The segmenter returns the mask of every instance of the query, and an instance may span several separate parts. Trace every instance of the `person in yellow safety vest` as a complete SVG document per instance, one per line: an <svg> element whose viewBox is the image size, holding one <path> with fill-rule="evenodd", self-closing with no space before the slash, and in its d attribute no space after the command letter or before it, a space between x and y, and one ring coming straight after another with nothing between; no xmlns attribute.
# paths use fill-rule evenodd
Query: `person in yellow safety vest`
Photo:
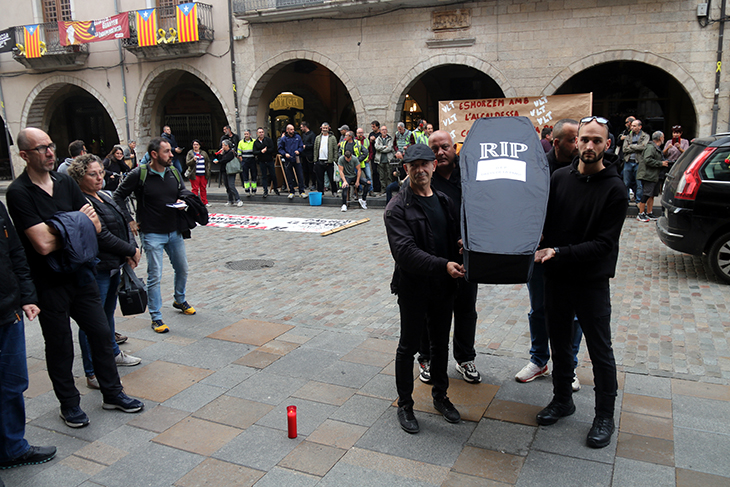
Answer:
<svg viewBox="0 0 730 487"><path fill-rule="evenodd" d="M364 149L360 142L356 140L354 132L350 131L346 131L344 138L338 145L338 158L344 155L345 152L348 151L357 158L361 166L368 156L368 151ZM371 176L368 180L368 184L372 184L372 179ZM357 196L355 193L353 196Z"/></svg>
<svg viewBox="0 0 730 487"><path fill-rule="evenodd" d="M370 152L369 150L370 144L370 140L364 136L364 128L357 128L356 135L355 139L361 146L365 155L364 159L361 157L361 169L366 178L370 182L370 186L372 190L372 174L371 165L369 159Z"/></svg>
<svg viewBox="0 0 730 487"><path fill-rule="evenodd" d="M410 144L423 144L428 145L428 135L426 132L427 121L425 119L421 119L418 123L417 128L411 133L411 137Z"/></svg>
<svg viewBox="0 0 730 487"><path fill-rule="evenodd" d="M253 150L254 141L251 137L250 130L245 130L243 136L238 145L237 149L238 157L241 162L242 168L241 178L246 196L249 197L256 194L257 190L257 165L254 157Z"/></svg>

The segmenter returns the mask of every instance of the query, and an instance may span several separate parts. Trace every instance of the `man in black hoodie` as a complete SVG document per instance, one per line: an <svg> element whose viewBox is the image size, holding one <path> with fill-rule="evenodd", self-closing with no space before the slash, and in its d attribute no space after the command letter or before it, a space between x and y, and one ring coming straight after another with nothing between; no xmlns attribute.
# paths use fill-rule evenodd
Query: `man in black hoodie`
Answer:
<svg viewBox="0 0 730 487"><path fill-rule="evenodd" d="M578 135L579 156L568 166L556 170L552 176L542 247L535 253L535 262L545 263L545 306L554 366L553 375L553 398L549 405L537 414L537 422L541 425L550 425L575 412L571 385L573 378L573 317L577 316L583 330L593 367L596 399L595 418L587 437L587 446L601 449L609 444L614 430L614 405L617 392L616 366L611 344L609 279L615 275L620 235L626 215L628 200L625 187L616 169L617 156L604 153L610 145L607 120L600 117L588 117L581 120Z"/></svg>

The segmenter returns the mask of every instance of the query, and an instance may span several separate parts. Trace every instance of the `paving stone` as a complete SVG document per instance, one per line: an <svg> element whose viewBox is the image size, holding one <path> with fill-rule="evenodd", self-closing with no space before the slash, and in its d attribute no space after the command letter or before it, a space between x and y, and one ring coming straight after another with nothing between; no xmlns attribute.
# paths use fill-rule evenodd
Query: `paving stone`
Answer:
<svg viewBox="0 0 730 487"><path fill-rule="evenodd" d="M105 465L79 457L72 455L58 462L90 477L97 474L106 468L106 465Z"/></svg>
<svg viewBox="0 0 730 487"><path fill-rule="evenodd" d="M254 320L243 319L210 335L210 338L260 346L286 332L294 328L290 325L285 325L277 323L271 323Z"/></svg>
<svg viewBox="0 0 730 487"><path fill-rule="evenodd" d="M307 381L303 379L292 377L287 377L271 373L266 370L250 377L234 388L229 390L227 394L235 397L239 397L276 406L305 385Z"/></svg>
<svg viewBox="0 0 730 487"><path fill-rule="evenodd" d="M272 410L274 406L243 399L226 395L222 395L194 413L195 418L196 417L242 429L246 429Z"/></svg>
<svg viewBox="0 0 730 487"><path fill-rule="evenodd" d="M359 394L367 395L393 401L398 397L394 376L380 373L376 375L359 390Z"/></svg>
<svg viewBox="0 0 730 487"><path fill-rule="evenodd" d="M126 393L131 396L163 402L213 373L211 370L170 363L162 361L155 361L125 376L124 384Z"/></svg>
<svg viewBox="0 0 730 487"><path fill-rule="evenodd" d="M293 397L305 399L340 406L347 402L358 390L354 388L333 385L314 381L310 381L293 395Z"/></svg>
<svg viewBox="0 0 730 487"><path fill-rule="evenodd" d="M129 452L133 451L147 443L156 436L154 432L131 426L129 423L112 431L98 440L98 441L123 450Z"/></svg>
<svg viewBox="0 0 730 487"><path fill-rule="evenodd" d="M671 419L633 413L625 411L621 413L621 422L619 430L626 433L663 439L670 441L673 440L673 425Z"/></svg>
<svg viewBox="0 0 730 487"><path fill-rule="evenodd" d="M128 423L129 425L133 426L154 432L160 433L188 416L188 412L157 405L158 406L148 408Z"/></svg>
<svg viewBox="0 0 730 487"><path fill-rule="evenodd" d="M463 420L478 422L481 418L498 390L498 386L484 383L474 384L467 383L462 379L449 379L448 397L460 413ZM419 380L415 380L413 398L415 402L414 410L429 412L435 414L439 414L433 406L432 390L431 386L423 383Z"/></svg>
<svg viewBox="0 0 730 487"><path fill-rule="evenodd" d="M229 389L239 384L244 380L256 373L255 369L248 367L231 364L229 364L199 382L202 384Z"/></svg>
<svg viewBox="0 0 730 487"><path fill-rule="evenodd" d="M375 423L381 417L384 412L390 408L391 401L357 394L353 396L333 413L330 417L336 420L368 427Z"/></svg>
<svg viewBox="0 0 730 487"><path fill-rule="evenodd" d="M264 472L210 458L208 458L175 483L176 487L245 487L254 485L265 473Z"/></svg>
<svg viewBox="0 0 730 487"><path fill-rule="evenodd" d="M667 399L624 393L622 404L622 412L628 412L656 416L666 418L672 418L672 401Z"/></svg>
<svg viewBox="0 0 730 487"><path fill-rule="evenodd" d="M591 479L591 486L610 486L613 465L609 464L582 459L571 456L559 455L538 451L530 451L522 467L519 479L515 485L519 487L558 485L565 487L584 487L587 479Z"/></svg>
<svg viewBox="0 0 730 487"><path fill-rule="evenodd" d="M662 439L619 432L618 435L616 456L640 461L670 466L674 466L674 442Z"/></svg>
<svg viewBox="0 0 730 487"><path fill-rule="evenodd" d="M153 487L170 486L205 459L204 457L177 449L154 443L148 443L143 447L121 459L90 479L92 481L108 487L125 487L131 485L143 485ZM148 475L150 471L154 472L153 476Z"/></svg>
<svg viewBox="0 0 730 487"><path fill-rule="evenodd" d="M281 355L259 351L260 350L253 350L233 363L235 364L249 367L259 369L265 368L279 359Z"/></svg>
<svg viewBox="0 0 730 487"><path fill-rule="evenodd" d="M730 425L727 420L730 415L730 402L726 401L722 401L678 395L674 397L672 402L674 423L675 427L679 427L713 432L725 435L730 435Z"/></svg>
<svg viewBox="0 0 730 487"><path fill-rule="evenodd" d="M151 440L155 442L208 457L242 432L240 429L192 417L188 417L173 426Z"/></svg>
<svg viewBox="0 0 730 487"><path fill-rule="evenodd" d="M313 432L308 436L307 440L313 442L332 446L343 449L350 449L363 434L367 431L366 427L356 425L328 419L323 423Z"/></svg>
<svg viewBox="0 0 730 487"><path fill-rule="evenodd" d="M671 379L637 374L629 374L626 379L626 383L623 389L625 393L635 394L645 396L649 396L667 399L671 399Z"/></svg>
<svg viewBox="0 0 730 487"><path fill-rule="evenodd" d="M617 458L614 466L613 487L643 487L648 485L665 486L674 485L675 481L675 468L623 458Z"/></svg>
<svg viewBox="0 0 730 487"><path fill-rule="evenodd" d="M283 486L292 487L313 487L320 481L320 477L313 476L306 474L278 467L274 467L268 471L264 477L257 483L257 487L279 487Z"/></svg>
<svg viewBox="0 0 730 487"><path fill-rule="evenodd" d="M438 483L427 482L414 479L410 479L394 474L352 465L346 463L340 462L332 468L324 478L316 485L326 487L377 487L387 485L395 485L407 487L429 487L439 485Z"/></svg>
<svg viewBox="0 0 730 487"><path fill-rule="evenodd" d="M89 478L88 474L61 463L54 463L53 465L35 475L31 478L19 484L7 484L10 485L17 485L21 487L75 487Z"/></svg>
<svg viewBox="0 0 730 487"><path fill-rule="evenodd" d="M480 477L462 474L457 472L451 471L447 476L441 487L508 487L510 484L494 481Z"/></svg>
<svg viewBox="0 0 730 487"><path fill-rule="evenodd" d="M211 456L215 458L259 470L268 471L276 465L287 455L303 440L302 436L292 439L288 438L286 432L257 425L253 425L220 449Z"/></svg>
<svg viewBox="0 0 730 487"><path fill-rule="evenodd" d="M162 403L163 406L180 410L191 412L196 411L224 393L227 389L219 387L205 384L197 383L182 391Z"/></svg>
<svg viewBox="0 0 730 487"><path fill-rule="evenodd" d="M252 347L248 345L222 340L215 340L208 338L202 338L194 343L167 355L166 361L200 368L214 370L219 370L235 360L245 355Z"/></svg>
<svg viewBox="0 0 730 487"><path fill-rule="evenodd" d="M379 367L351 363L339 360L317 371L319 372L312 378L319 381L342 386L360 388L383 369Z"/></svg>
<svg viewBox="0 0 730 487"><path fill-rule="evenodd" d="M718 487L727 485L727 478L701 472L680 468L676 468L676 487Z"/></svg>
<svg viewBox="0 0 730 487"><path fill-rule="evenodd" d="M475 428L477 423L463 421L458 424L452 424L445 421L441 415L419 413L415 414L421 430L417 435L411 435L401 430L397 417L397 408L391 406L380 418L360 439L355 445L359 448L366 449L441 466L451 467L460 453L463 446Z"/></svg>
<svg viewBox="0 0 730 487"><path fill-rule="evenodd" d="M312 338L300 346L305 349L312 348L336 353L341 356L348 353L365 341L366 336L359 334L347 334L329 331L325 331Z"/></svg>
<svg viewBox="0 0 730 487"><path fill-rule="evenodd" d="M676 427L674 431L675 459L675 467L688 469L725 477L730 477L730 464L726 461L730 454L730 442L727 435Z"/></svg>
<svg viewBox="0 0 730 487"><path fill-rule="evenodd" d="M341 355L337 352L325 351L318 349L301 347L278 359L278 360L267 367L267 372L292 377L298 377L309 380L315 380L320 375L323 368L338 362Z"/></svg>
<svg viewBox="0 0 730 487"><path fill-rule="evenodd" d="M511 484L515 483L517 480L524 461L523 457L496 451L466 446L463 450L456 462L453 469L458 472L490 479Z"/></svg>
<svg viewBox="0 0 730 487"><path fill-rule="evenodd" d="M586 446L586 437L592 425L577 421L571 417L560 419L555 425L538 427L531 451L541 451L606 463L612 463L616 452L617 432L612 435L611 442L607 447L599 449L590 448Z"/></svg>
<svg viewBox="0 0 730 487"><path fill-rule="evenodd" d="M279 463L279 466L299 471L313 475L324 476L339 460L346 452L346 450L324 445L311 442L305 440L301 443Z"/></svg>
<svg viewBox="0 0 730 487"><path fill-rule="evenodd" d="M487 449L509 454L523 456L527 455L534 439L537 428L529 426L517 424L485 418L481 420L469 439L468 444L480 448Z"/></svg>

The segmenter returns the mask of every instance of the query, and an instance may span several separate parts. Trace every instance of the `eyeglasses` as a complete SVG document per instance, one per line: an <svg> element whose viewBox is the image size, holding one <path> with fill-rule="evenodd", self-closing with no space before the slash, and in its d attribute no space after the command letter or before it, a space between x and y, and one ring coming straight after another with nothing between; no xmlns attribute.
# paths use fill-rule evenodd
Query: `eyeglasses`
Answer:
<svg viewBox="0 0 730 487"><path fill-rule="evenodd" d="M602 125L606 125L610 122L608 120L602 117L596 116L588 116L590 117L585 117L580 120L580 124L583 125L588 123L594 120L600 124Z"/></svg>
<svg viewBox="0 0 730 487"><path fill-rule="evenodd" d="M56 148L57 147L55 143L52 143L48 145L40 145L34 148L28 149L30 150L34 150L38 152L38 153L42 155L46 154L47 150L49 149L54 152L55 152Z"/></svg>

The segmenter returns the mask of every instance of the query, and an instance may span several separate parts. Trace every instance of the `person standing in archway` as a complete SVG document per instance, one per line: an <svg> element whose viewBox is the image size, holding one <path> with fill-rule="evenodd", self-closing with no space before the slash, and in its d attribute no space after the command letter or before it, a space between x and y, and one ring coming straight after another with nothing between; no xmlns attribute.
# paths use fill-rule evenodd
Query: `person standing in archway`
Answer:
<svg viewBox="0 0 730 487"><path fill-rule="evenodd" d="M324 177L326 173L331 183L331 194L336 197L337 190L334 184L334 163L337 158L337 142L335 136L329 133L330 127L328 123L324 122L321 126L321 133L315 138L314 147L314 154L317 158L315 163L316 181L316 187L318 192L324 193Z"/></svg>
<svg viewBox="0 0 730 487"><path fill-rule="evenodd" d="M165 125L162 132L161 137L169 143L171 147L173 157L172 164L178 171L181 176L184 174L182 169L182 165L178 158L182 152L184 148L179 147L176 140L174 135L172 135L170 126Z"/></svg>
<svg viewBox="0 0 730 487"><path fill-rule="evenodd" d="M304 176L303 183L304 187L314 190L315 180L314 166L313 162L314 158L314 146L315 136L314 132L310 130L308 122L302 121L300 125L302 133L301 137L302 139L304 150L303 150L300 158Z"/></svg>
<svg viewBox="0 0 730 487"><path fill-rule="evenodd" d="M279 140L278 147L278 151L284 160L285 175L287 179L289 193L288 198L293 200L294 196L294 188L295 184L299 186L300 197L305 198L306 196L304 189L304 179L300 160L300 156L303 150L303 143L301 137L295 132L293 124L287 124L285 133ZM295 171L296 173L296 182L295 179Z"/></svg>
<svg viewBox="0 0 730 487"><path fill-rule="evenodd" d="M274 164L274 159L276 152L276 147L271 137L265 136L264 128L260 127L257 130L257 138L254 142L253 149L253 153L258 162L262 177L263 191L263 197L267 199L270 183L273 183L273 191L278 197L279 193L277 179Z"/></svg>

